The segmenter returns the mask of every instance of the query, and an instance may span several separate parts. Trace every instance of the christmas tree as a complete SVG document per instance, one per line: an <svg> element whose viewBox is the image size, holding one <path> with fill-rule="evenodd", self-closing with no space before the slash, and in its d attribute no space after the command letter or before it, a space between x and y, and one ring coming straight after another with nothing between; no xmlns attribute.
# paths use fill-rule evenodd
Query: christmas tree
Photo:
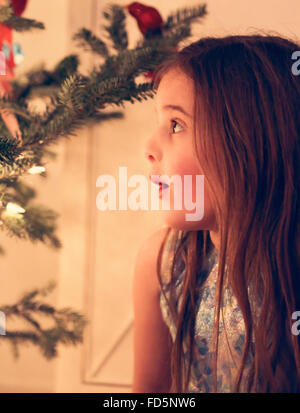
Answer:
<svg viewBox="0 0 300 413"><path fill-rule="evenodd" d="M102 15L106 22L107 42L98 37L85 27L73 36L79 45L102 58L101 64L94 67L86 77L78 72L79 56L70 55L61 60L51 71L41 67L30 71L15 79L11 79L7 87L10 93L2 94L0 101L0 110L2 117L0 123L0 227L9 236L14 236L34 242L42 242L54 248L61 248L62 244L55 234L57 214L50 209L34 202L36 191L21 179L28 173L38 173L45 179L47 175L45 161L47 157L54 158L56 153L49 150L50 145L57 143L59 139L74 136L79 129L90 124L123 117L123 113L118 111L100 112L105 108L115 105L124 107L124 100L133 103L155 97L153 72L182 41L191 35L191 23L203 18L207 13L205 4L189 8L180 9L170 14L164 22L158 11L152 7L135 2L123 7L113 4L109 5ZM0 339L8 340L13 346L14 354L18 355L18 345L26 341L39 346L43 355L49 359L57 355L57 343L74 344L82 341L82 332L87 321L84 316L68 308L58 310L38 300L38 296L46 296L56 285L51 281L44 289L36 289L27 293L14 305L1 305L0 309L7 319L13 316L21 318L29 324L31 330L13 331L6 330ZM18 31L45 28L42 23L20 17L9 0L7 4L0 6L0 25ZM125 26L126 18L129 14L135 19L142 36L133 49L128 49L128 37ZM36 318L37 314L51 317L55 323L53 328L44 330ZM30 107L30 101L37 96L45 103L42 112L34 110ZM136 78L144 74L144 81L138 83ZM0 245L0 251L4 254L4 249ZM68 328L68 323L72 323L72 328Z"/></svg>

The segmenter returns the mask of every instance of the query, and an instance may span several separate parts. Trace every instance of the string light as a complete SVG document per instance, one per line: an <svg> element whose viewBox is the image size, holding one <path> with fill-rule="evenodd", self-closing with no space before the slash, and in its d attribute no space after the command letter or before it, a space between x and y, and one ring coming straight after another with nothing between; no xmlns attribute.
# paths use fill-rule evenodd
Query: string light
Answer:
<svg viewBox="0 0 300 413"><path fill-rule="evenodd" d="M11 202L9 202L6 206L6 210L4 211L4 215L8 216L12 216L17 218L21 216L20 214L25 212L25 209L18 205L18 204Z"/></svg>
<svg viewBox="0 0 300 413"><path fill-rule="evenodd" d="M34 166L30 168L27 172L31 174L38 174L44 172L46 170L45 167L41 166Z"/></svg>

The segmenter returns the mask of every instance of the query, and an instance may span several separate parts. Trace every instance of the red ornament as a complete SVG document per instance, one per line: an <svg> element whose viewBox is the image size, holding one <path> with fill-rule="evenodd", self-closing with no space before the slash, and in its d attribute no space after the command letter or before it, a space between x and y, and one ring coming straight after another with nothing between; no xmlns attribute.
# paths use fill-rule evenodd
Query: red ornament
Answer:
<svg viewBox="0 0 300 413"><path fill-rule="evenodd" d="M0 50L5 51L6 59L6 75L1 75L0 80L2 87L6 93L11 91L12 89L11 85L8 82L14 78L14 71L15 65L13 52L12 47L12 29L6 25L0 24ZM12 0L12 4L14 11L14 15L20 16L24 11L27 4L28 0ZM0 0L0 4L6 4L6 1Z"/></svg>
<svg viewBox="0 0 300 413"><path fill-rule="evenodd" d="M12 30L10 27L0 24L0 50L5 53L5 66L6 74L0 76L0 83L3 89L7 92L11 91L12 87L8 82L13 79L14 75L14 71L13 70L15 66L13 53L12 48Z"/></svg>
<svg viewBox="0 0 300 413"><path fill-rule="evenodd" d="M127 5L122 6L127 9L129 12L136 20L139 28L144 37L148 38L152 36L157 35L163 36L162 30L164 26L163 20L159 12L153 7L142 4L138 2L134 2ZM151 81L155 81L155 76L153 72L149 71L144 74L145 78ZM178 51L178 48L175 48L175 51Z"/></svg>
<svg viewBox="0 0 300 413"><path fill-rule="evenodd" d="M134 2L124 6L123 7L128 9L129 12L137 21L138 26L142 34L145 36L147 32L154 33L159 32L162 28L164 24L163 20L159 12L153 7L142 4L138 2Z"/></svg>
<svg viewBox="0 0 300 413"><path fill-rule="evenodd" d="M15 66L13 50L12 45L12 29L4 24L0 24L0 50L4 53L5 57L5 75L0 75L0 98L10 94L13 90L10 82L15 76L14 71ZM22 143L21 132L18 123L17 119L13 113L8 112L3 109L0 113L3 120L13 136L16 136ZM20 16L24 11L28 0L12 0L11 4L13 8L15 16ZM6 0L0 0L0 5L7 5Z"/></svg>
<svg viewBox="0 0 300 413"><path fill-rule="evenodd" d="M20 16L24 11L26 7L27 3L28 0L11 0L14 11L14 13L16 16Z"/></svg>
<svg viewBox="0 0 300 413"><path fill-rule="evenodd" d="M145 71L144 77L150 79L150 81L154 81L155 77L154 73L150 71L146 72Z"/></svg>
<svg viewBox="0 0 300 413"><path fill-rule="evenodd" d="M163 20L159 12L153 7L142 4L138 2L134 2L127 5L122 6L127 9L128 9L129 13L136 19L138 26L142 34L146 37L157 34L162 35L161 29L163 28L164 24ZM154 75L151 71L147 71L144 76L154 82Z"/></svg>

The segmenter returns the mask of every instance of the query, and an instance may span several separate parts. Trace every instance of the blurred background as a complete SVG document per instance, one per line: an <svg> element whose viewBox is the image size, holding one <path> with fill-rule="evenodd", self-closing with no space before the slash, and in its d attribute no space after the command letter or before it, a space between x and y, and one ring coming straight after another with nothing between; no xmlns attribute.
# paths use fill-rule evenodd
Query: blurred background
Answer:
<svg viewBox="0 0 300 413"><path fill-rule="evenodd" d="M57 154L57 158L47 165L48 179L34 176L27 179L38 192L37 200L59 213L57 234L64 245L58 252L42 244L10 238L3 231L0 236L6 254L0 257L1 286L0 291L0 304L14 303L22 293L36 287L42 287L51 279L56 280L57 286L47 299L54 306L75 308L88 317L89 323L85 330L83 343L75 346L59 346L57 358L46 360L37 347L30 344L21 346L19 360L14 359L10 345L4 340L0 340L0 392L130 392L133 372L133 337L132 280L136 254L142 242L163 224L155 211L99 211L96 207L96 197L99 190L96 186L96 178L102 174L114 175L117 183L119 167L126 166L128 175L139 174L149 175L150 168L144 155L145 142L153 132L156 122L154 100L149 99L140 103L125 103L124 119L110 120L99 125L86 127L69 139L61 139L53 149ZM37 0L29 0L23 16L44 22L45 30L20 33L14 32L14 41L20 43L25 54L23 61L16 70L16 76L42 62L50 69L63 57L74 52L80 56L80 71L87 74L93 64L93 55L76 47L72 37L79 28L85 27L100 35L103 22L102 11L110 2L99 0L53 0L49 2ZM253 34L257 31L283 35L296 40L300 38L300 26L298 20L300 5L299 0L253 0L249 2L238 0L210 0L203 2L192 0L148 0L147 5L157 8L163 17L179 8L206 3L208 14L201 23L193 24L190 42L205 36L221 36L231 34ZM135 43L141 36L134 19L128 15L126 24L129 37L129 48L134 47ZM129 4L127 0L112 2L119 5Z"/></svg>

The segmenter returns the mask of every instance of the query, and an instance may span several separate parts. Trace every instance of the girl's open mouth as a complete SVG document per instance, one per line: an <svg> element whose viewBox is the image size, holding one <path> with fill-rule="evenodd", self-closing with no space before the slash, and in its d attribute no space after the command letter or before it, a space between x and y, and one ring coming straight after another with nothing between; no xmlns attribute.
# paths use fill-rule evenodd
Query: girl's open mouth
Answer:
<svg viewBox="0 0 300 413"><path fill-rule="evenodd" d="M165 189L169 187L170 186L161 182L159 182L159 198L162 199L163 191Z"/></svg>
<svg viewBox="0 0 300 413"><path fill-rule="evenodd" d="M163 182L156 176L154 176L150 175L150 180L154 183L158 185L159 185L159 197L161 200L162 196L163 190L169 187L169 185Z"/></svg>

